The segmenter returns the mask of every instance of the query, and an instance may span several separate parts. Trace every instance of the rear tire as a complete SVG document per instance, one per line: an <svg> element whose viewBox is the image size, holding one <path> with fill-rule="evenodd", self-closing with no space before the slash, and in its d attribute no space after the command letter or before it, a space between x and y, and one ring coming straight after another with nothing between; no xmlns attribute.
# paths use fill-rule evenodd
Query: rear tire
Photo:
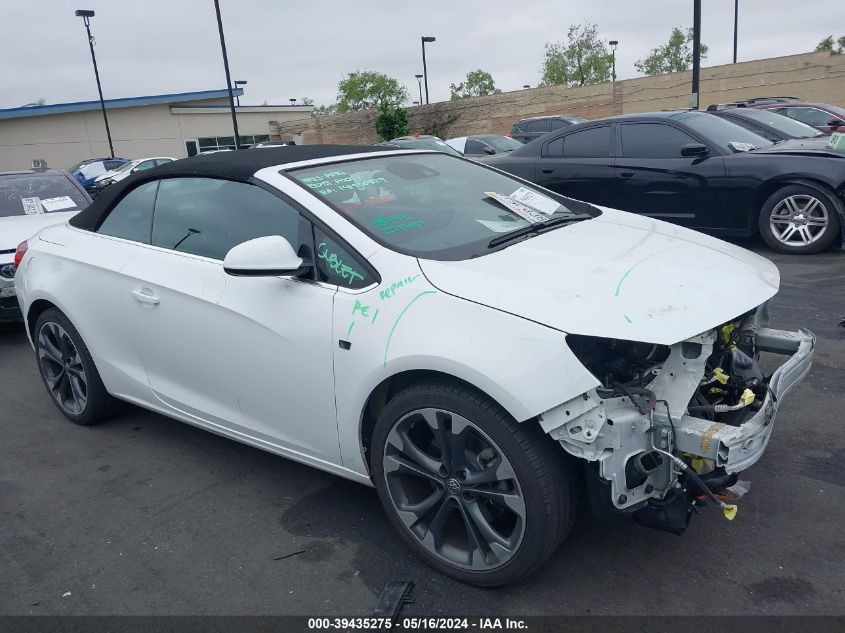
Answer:
<svg viewBox="0 0 845 633"><path fill-rule="evenodd" d="M65 315L56 308L51 308L40 314L33 332L37 362L42 380L55 405L68 420L78 425L92 425L109 417L116 410L117 401L107 393L88 349L77 330Z"/></svg>
<svg viewBox="0 0 845 633"><path fill-rule="evenodd" d="M813 254L829 248L836 240L841 238L841 224L837 204L830 195L823 190L809 185L790 185L781 188L770 196L763 205L759 218L759 227L760 233L767 245L778 252L796 254Z"/></svg>
<svg viewBox="0 0 845 633"><path fill-rule="evenodd" d="M373 478L384 510L406 544L425 562L442 573L463 582L481 586L496 586L520 581L541 566L556 549L569 530L575 508L574 478L570 459L534 422L518 423L497 404L471 387L455 382L441 380L412 385L389 400L375 426L372 444Z"/></svg>

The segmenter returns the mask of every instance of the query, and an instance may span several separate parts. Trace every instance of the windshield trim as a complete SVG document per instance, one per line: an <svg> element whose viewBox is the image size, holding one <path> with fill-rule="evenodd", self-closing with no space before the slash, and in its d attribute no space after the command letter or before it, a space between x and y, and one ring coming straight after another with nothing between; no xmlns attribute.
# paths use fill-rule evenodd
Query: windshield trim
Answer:
<svg viewBox="0 0 845 633"><path fill-rule="evenodd" d="M418 151L414 150L397 150L393 152L379 152L348 156L339 160L316 159L274 168L279 175L286 178L315 199L325 205L364 237L393 252L420 260L443 261L466 261L491 254L542 234L546 232L535 232L516 242L508 242L489 249L490 236L449 249L443 249L424 256L386 241L375 233L371 234L365 231L352 221L347 218L345 213L335 204L326 198L317 195L299 179L293 176L291 172L332 164L358 162L375 158L405 156L416 154L426 154L443 155L498 173L530 187L538 189L554 199L565 201L560 204L572 203L586 207L579 213L589 213L593 220L604 213L595 205L563 196L517 176L462 156L456 156L433 150ZM466 255L456 258L435 256L455 250L466 251Z"/></svg>

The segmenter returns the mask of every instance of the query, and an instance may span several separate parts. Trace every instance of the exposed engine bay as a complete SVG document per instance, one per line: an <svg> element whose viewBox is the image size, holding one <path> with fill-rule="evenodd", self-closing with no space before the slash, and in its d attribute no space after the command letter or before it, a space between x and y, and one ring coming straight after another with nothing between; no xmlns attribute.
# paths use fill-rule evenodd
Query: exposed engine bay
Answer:
<svg viewBox="0 0 845 633"><path fill-rule="evenodd" d="M570 334L566 340L574 354L602 385L541 415L540 425L569 453L586 461L587 482L593 509L630 513L640 523L679 534L686 528L695 506L711 501L731 520L736 512L730 488L736 484L739 473L760 459L770 436L779 399L809 372L815 339L809 331L789 332L765 328L768 318L765 304L709 331L670 346ZM761 366L761 352L789 355L788 361L767 375Z"/></svg>

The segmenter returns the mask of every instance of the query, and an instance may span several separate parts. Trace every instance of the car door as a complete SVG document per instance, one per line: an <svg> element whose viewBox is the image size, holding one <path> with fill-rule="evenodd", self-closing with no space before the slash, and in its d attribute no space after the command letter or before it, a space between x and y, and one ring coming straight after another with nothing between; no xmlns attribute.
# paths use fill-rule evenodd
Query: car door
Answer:
<svg viewBox="0 0 845 633"><path fill-rule="evenodd" d="M611 197L611 189L615 183L614 160L611 155L612 125L607 123L563 134L544 143L535 170L537 184L563 195L577 199L598 204L607 204Z"/></svg>
<svg viewBox="0 0 845 633"><path fill-rule="evenodd" d="M709 154L701 156L682 156L682 146L690 144L702 144L700 140L671 124L660 122L633 122L620 124L620 146L616 163L617 185L613 205L624 210L638 213L694 228L722 227L721 210L724 193L725 168L722 156L710 148Z"/></svg>
<svg viewBox="0 0 845 633"><path fill-rule="evenodd" d="M156 398L167 407L182 412L208 426L221 428L330 463L339 463L332 363L332 305L336 289L310 280L269 277L240 277L225 275L221 261L233 246L256 237L280 234L302 255L311 259L313 248L310 226L292 203L254 185L210 178L175 178L162 180L156 200L150 244L139 246L124 272L133 278L131 319L135 335L134 340Z"/></svg>

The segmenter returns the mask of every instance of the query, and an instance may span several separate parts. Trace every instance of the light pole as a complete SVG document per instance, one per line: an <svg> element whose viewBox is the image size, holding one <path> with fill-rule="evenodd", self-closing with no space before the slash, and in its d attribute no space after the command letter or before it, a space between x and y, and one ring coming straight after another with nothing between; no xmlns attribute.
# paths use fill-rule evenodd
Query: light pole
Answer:
<svg viewBox="0 0 845 633"><path fill-rule="evenodd" d="M425 51L425 44L435 42L436 38L433 36L421 36L422 49L423 67L424 71L425 95L426 104L430 103L429 102L429 94L427 80L427 71Z"/></svg>
<svg viewBox="0 0 845 633"><path fill-rule="evenodd" d="M420 102L418 101L414 101L413 100L412 105L416 106L420 105Z"/></svg>
<svg viewBox="0 0 845 633"><path fill-rule="evenodd" d="M530 85L528 84L526 84L522 86L524 90L525 89L529 89L530 87Z"/></svg>
<svg viewBox="0 0 845 633"><path fill-rule="evenodd" d="M609 43L612 53L612 81L614 82L616 81L615 60L615 53L619 42L616 40L610 40Z"/></svg>
<svg viewBox="0 0 845 633"><path fill-rule="evenodd" d="M738 4L739 0L735 0L735 14L734 27L733 50L733 64L737 63L737 54L738 32Z"/></svg>
<svg viewBox="0 0 845 633"><path fill-rule="evenodd" d="M214 0L217 21L222 52L231 114L233 123L235 147L236 151L240 149L239 133L237 121L231 80L222 22L219 0Z"/></svg>
<svg viewBox="0 0 845 633"><path fill-rule="evenodd" d="M419 102L421 104L423 103L422 94L422 85L421 81L424 75L420 74L416 74L415 77L417 79L418 83L420 99Z"/></svg>
<svg viewBox="0 0 845 633"><path fill-rule="evenodd" d="M693 56L692 79L692 92L693 106L696 111L699 107L699 88L700 66L701 19L701 0L693 0L694 4L693 29Z"/></svg>
<svg viewBox="0 0 845 633"><path fill-rule="evenodd" d="M297 100L296 98L290 98L289 100L291 104L291 106L295 105Z"/></svg>
<svg viewBox="0 0 845 633"><path fill-rule="evenodd" d="M242 86L247 84L247 80L235 80L234 83L236 90L238 86ZM240 107L240 105L239 96L236 96L237 106Z"/></svg>
<svg viewBox="0 0 845 633"><path fill-rule="evenodd" d="M90 18L95 16L94 10L76 10L74 14L78 17L82 17L87 33L90 51L94 69L100 102L102 112L109 145L110 157L114 158L114 151L106 110L103 97L94 48L94 44L95 40L91 34L90 27Z"/></svg>

